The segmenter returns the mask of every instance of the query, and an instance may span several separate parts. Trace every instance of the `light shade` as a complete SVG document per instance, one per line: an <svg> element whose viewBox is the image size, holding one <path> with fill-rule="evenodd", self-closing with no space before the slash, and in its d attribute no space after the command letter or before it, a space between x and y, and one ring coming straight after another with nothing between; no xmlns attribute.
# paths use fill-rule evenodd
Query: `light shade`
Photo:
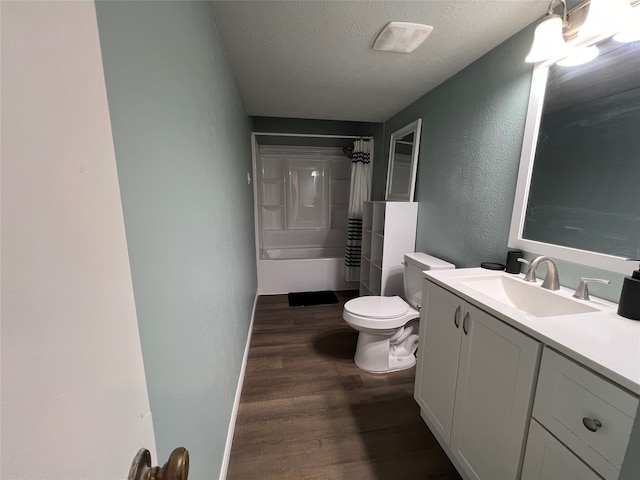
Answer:
<svg viewBox="0 0 640 480"><path fill-rule="evenodd" d="M633 13L629 0L590 0L589 7L586 19L584 23L580 28L577 37L578 44L593 41L602 36L607 36L621 31Z"/></svg>
<svg viewBox="0 0 640 480"><path fill-rule="evenodd" d="M634 7L631 15L628 19L622 31L613 37L615 41L626 43L640 41L640 4Z"/></svg>
<svg viewBox="0 0 640 480"><path fill-rule="evenodd" d="M568 67L576 66L584 64L589 62L593 60L598 57L599 53L598 48L594 45L589 46L583 46L574 48L568 56L561 60L557 62L557 65Z"/></svg>
<svg viewBox="0 0 640 480"><path fill-rule="evenodd" d="M533 44L530 52L524 60L529 63L535 63L547 60L551 58L562 58L568 51L568 47L564 40L563 33L563 20L559 15L552 14L536 27Z"/></svg>
<svg viewBox="0 0 640 480"><path fill-rule="evenodd" d="M383 51L403 53L408 53L413 51L426 39L433 29L432 26L414 23L404 22L389 22L378 35L373 45L373 49Z"/></svg>

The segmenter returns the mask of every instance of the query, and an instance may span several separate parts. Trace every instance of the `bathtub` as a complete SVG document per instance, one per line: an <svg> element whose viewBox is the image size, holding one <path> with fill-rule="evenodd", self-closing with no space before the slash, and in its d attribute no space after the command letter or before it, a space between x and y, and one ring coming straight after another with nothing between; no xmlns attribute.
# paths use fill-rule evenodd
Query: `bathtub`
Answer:
<svg viewBox="0 0 640 480"><path fill-rule="evenodd" d="M291 292L333 290L358 290L358 282L345 282L344 277L344 259L345 247L324 247L320 248L270 248L261 250L260 258L257 262L258 290L260 295L283 294Z"/></svg>

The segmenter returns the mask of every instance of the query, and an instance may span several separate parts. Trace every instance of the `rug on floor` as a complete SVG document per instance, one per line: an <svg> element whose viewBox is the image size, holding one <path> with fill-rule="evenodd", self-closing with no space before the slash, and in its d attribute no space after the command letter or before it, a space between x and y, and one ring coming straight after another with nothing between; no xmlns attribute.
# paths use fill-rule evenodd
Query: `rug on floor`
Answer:
<svg viewBox="0 0 640 480"><path fill-rule="evenodd" d="M288 293L289 306L307 306L327 304L335 304L339 302L338 298L333 291L327 290L329 291L305 292L294 292Z"/></svg>

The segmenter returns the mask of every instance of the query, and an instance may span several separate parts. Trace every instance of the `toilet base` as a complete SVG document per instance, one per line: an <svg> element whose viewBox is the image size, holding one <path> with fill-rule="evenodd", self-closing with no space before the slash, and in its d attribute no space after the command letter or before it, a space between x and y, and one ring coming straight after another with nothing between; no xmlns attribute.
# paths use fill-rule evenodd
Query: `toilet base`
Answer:
<svg viewBox="0 0 640 480"><path fill-rule="evenodd" d="M361 369L370 373L388 373L403 370L413 367L416 363L416 358L414 354L404 355L401 356L393 355L390 343L391 338L395 336L395 332L387 335L375 335L363 332L359 332L356 350L354 358L355 364Z"/></svg>

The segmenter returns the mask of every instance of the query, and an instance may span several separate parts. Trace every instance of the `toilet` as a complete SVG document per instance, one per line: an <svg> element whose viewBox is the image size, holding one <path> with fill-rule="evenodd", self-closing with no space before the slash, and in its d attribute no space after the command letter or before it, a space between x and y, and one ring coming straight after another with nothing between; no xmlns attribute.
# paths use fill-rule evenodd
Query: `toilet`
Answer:
<svg viewBox="0 0 640 480"><path fill-rule="evenodd" d="M398 296L365 296L352 299L344 304L343 317L347 324L359 332L358 340L354 359L357 366L363 370L372 373L384 373L402 370L413 367L416 362L415 353L418 347L418 335L419 319L422 300L423 271L453 269L455 265L421 252L404 254L404 300Z"/></svg>

